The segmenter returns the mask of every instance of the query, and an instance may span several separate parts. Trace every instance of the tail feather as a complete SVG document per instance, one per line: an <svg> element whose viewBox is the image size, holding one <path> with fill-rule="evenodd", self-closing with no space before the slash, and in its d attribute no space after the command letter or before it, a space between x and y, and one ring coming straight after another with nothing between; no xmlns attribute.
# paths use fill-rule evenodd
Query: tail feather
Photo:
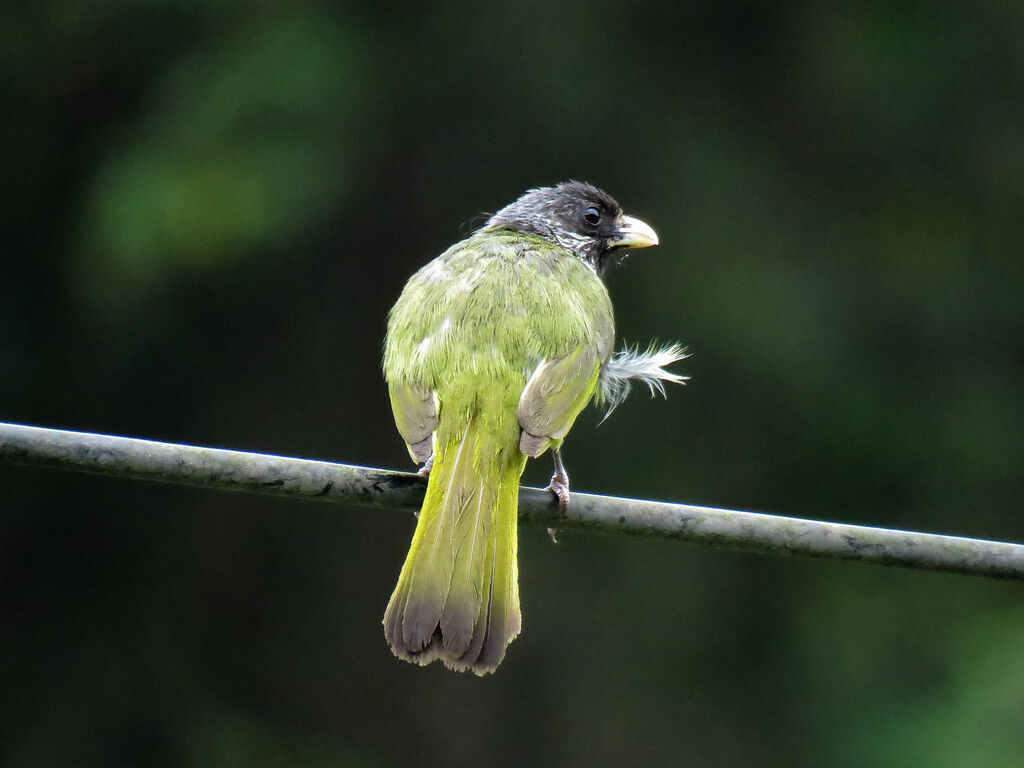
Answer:
<svg viewBox="0 0 1024 768"><path fill-rule="evenodd" d="M402 634L405 644L412 650L423 649L430 643L441 616L453 570L452 543L450 538L451 520L466 491L464 482L455 485L461 471L470 461L465 448L471 429L467 429L455 451L450 470L442 463L442 467L435 466L431 473L440 470L437 484L431 479L430 486L434 486L434 494L428 493L406 565L410 566L408 576L409 582L402 626ZM426 514L427 504L439 495L438 485L447 488L440 498L440 509L437 515Z"/></svg>
<svg viewBox="0 0 1024 768"><path fill-rule="evenodd" d="M481 594L481 598L477 606L477 613L474 623L474 630L469 644L465 652L456 659L445 660L446 666L457 671L473 671L477 674L481 675L496 668L497 664L487 668L480 663L480 655L487 637L488 618L491 612L492 600L492 588L494 568L494 551L496 547L496 542L488 541L484 549L484 558L480 571L483 582L486 586L486 592ZM510 636L506 643L512 641Z"/></svg>
<svg viewBox="0 0 1024 768"><path fill-rule="evenodd" d="M485 572L482 567L475 567L476 563L484 563L488 541L493 538L490 534L493 525L490 495L481 477L476 492L455 522L456 553L452 579L440 621L445 650L455 657L461 657L469 648L478 616L483 594ZM486 494L489 507L484 508Z"/></svg>
<svg viewBox="0 0 1024 768"><path fill-rule="evenodd" d="M508 642L520 633L521 623L517 579L517 517L513 516L508 520L495 521L502 529L495 538L489 607L486 634L477 664L486 669L495 669L504 657ZM497 546L500 539L510 542L509 546Z"/></svg>
<svg viewBox="0 0 1024 768"><path fill-rule="evenodd" d="M496 449L471 419L463 433L438 448L413 542L383 620L386 637L396 657L424 665L440 658L451 669L470 670L481 675L493 671L501 661L509 642L518 634L521 625L517 581L517 517L518 481L527 460L512 444L508 451Z"/></svg>

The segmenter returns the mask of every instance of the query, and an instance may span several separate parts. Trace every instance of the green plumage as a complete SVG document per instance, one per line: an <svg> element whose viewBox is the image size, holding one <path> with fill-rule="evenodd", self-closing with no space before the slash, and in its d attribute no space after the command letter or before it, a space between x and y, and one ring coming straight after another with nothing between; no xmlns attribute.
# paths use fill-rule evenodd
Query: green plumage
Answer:
<svg viewBox="0 0 1024 768"><path fill-rule="evenodd" d="M658 244L657 234L644 222L627 216L610 196L588 183L570 182L531 190L493 215L483 228L424 267L410 279L389 317L383 365L396 424L414 460L431 467L427 491L410 549L384 617L385 636L397 657L422 665L440 659L449 667L482 675L494 671L521 627L517 564L517 487L527 459L554 449L555 470L550 487L563 511L569 501L569 485L558 449L580 412L596 396L613 407L624 399L632 379L643 381L653 391L682 378L663 369L683 354L677 346L644 353L626 351L610 357L614 334L613 308L600 275L613 252Z"/></svg>
<svg viewBox="0 0 1024 768"><path fill-rule="evenodd" d="M439 658L449 667L484 674L495 669L520 628L516 537L518 483L527 459L559 445L579 413L593 397L600 371L608 361L614 336L613 310L604 285L594 270L572 252L540 236L502 227L487 227L447 251L412 276L390 315L384 353L384 373L389 385L396 423L415 460L424 461L433 448L434 462L414 538L384 619L386 638L397 656L423 665Z"/></svg>

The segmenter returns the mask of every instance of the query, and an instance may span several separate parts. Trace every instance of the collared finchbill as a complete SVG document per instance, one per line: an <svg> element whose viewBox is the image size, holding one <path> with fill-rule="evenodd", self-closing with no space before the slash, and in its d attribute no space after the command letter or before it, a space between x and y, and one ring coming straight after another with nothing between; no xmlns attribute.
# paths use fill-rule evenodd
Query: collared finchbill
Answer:
<svg viewBox="0 0 1024 768"><path fill-rule="evenodd" d="M624 215L619 219L618 232L618 237L612 241L612 247L635 248L640 248L658 245L659 241L657 234L649 225L638 219Z"/></svg>
<svg viewBox="0 0 1024 768"><path fill-rule="evenodd" d="M658 235L644 222L624 215L616 200L590 184L572 182L531 190L493 215L483 227L413 274L389 315L383 365L396 425L414 460L430 470L427 488L408 553L383 619L385 638L396 657L423 666L438 659L451 669L483 675L495 672L522 626L518 579L518 485L528 460L551 450L556 465L551 487L561 509L568 503L568 483L559 452L566 435L587 403L594 399L612 409L623 401L632 382L642 382L653 393L684 378L664 368L684 355L678 345L612 353L615 336L612 302L601 276L606 265L623 259L622 249L658 245Z"/></svg>

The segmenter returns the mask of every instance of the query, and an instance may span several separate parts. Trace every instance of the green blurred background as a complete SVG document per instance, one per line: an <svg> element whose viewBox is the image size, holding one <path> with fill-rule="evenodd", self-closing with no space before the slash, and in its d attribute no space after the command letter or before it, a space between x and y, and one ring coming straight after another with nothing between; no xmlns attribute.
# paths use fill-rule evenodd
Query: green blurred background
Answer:
<svg viewBox="0 0 1024 768"><path fill-rule="evenodd" d="M1018 541L1024 539L1024 13L1020 2L529 2L484 12L477 3L244 3L231 0L42 0L4 4L0 26L0 237L0 418L8 421L410 469L392 420L378 364L386 312L413 271L527 188L575 177L599 184L659 231L663 246L638 254L607 276L624 341L681 340L694 355L679 368L693 379L662 403L638 393L605 424L585 414L565 448L576 489ZM0 466L0 763L6 766L389 766L393 765L1016 766L1024 765L1024 593L1018 584L564 532L557 547L536 527L520 532L524 629L497 675L483 680L394 661L379 625L414 525L403 515ZM530 467L526 481L545 483L549 463Z"/></svg>

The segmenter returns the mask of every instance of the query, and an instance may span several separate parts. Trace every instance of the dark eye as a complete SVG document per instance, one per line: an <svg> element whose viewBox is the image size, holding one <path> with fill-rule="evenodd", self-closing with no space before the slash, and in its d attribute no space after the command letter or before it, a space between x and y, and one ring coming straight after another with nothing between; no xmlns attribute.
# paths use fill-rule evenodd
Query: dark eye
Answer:
<svg viewBox="0 0 1024 768"><path fill-rule="evenodd" d="M601 217L600 211L594 207L588 207L584 214L584 218L587 223L595 226L600 223Z"/></svg>

